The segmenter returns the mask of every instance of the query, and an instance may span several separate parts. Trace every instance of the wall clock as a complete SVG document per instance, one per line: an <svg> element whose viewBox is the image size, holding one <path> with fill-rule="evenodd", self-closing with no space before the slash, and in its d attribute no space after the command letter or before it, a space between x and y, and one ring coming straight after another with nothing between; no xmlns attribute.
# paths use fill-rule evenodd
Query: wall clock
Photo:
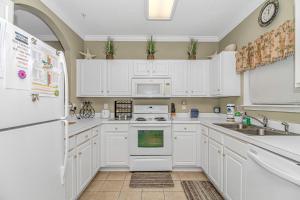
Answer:
<svg viewBox="0 0 300 200"><path fill-rule="evenodd" d="M277 0L268 0L263 6L261 10L259 15L258 22L261 27L265 27L269 25L273 21L277 14L279 9L279 1Z"/></svg>

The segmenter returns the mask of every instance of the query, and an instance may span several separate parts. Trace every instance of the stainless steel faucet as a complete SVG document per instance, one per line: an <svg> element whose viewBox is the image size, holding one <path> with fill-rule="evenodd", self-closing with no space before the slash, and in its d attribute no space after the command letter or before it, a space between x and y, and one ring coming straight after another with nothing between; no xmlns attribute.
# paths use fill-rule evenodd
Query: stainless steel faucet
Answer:
<svg viewBox="0 0 300 200"><path fill-rule="evenodd" d="M287 134L289 131L289 124L286 122L282 122L282 125L284 126L284 130Z"/></svg>
<svg viewBox="0 0 300 200"><path fill-rule="evenodd" d="M247 116L253 119L263 125L263 127L267 127L268 125L269 120L266 116L262 115L258 115L262 117L262 120L259 119L253 116L251 116L246 113L245 112L244 116Z"/></svg>

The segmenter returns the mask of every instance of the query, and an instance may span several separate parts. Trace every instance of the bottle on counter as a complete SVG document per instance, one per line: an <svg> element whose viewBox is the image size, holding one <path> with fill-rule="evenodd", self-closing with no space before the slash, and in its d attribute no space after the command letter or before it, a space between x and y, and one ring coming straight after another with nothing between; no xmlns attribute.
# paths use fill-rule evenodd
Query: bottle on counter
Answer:
<svg viewBox="0 0 300 200"><path fill-rule="evenodd" d="M176 111L175 104L173 103L171 103L171 117L174 118L176 117Z"/></svg>

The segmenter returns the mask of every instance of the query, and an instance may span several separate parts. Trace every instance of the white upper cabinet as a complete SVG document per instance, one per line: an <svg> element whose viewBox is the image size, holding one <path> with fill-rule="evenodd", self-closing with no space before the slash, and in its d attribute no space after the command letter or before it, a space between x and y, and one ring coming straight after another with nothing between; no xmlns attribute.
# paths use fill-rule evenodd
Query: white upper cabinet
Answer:
<svg viewBox="0 0 300 200"><path fill-rule="evenodd" d="M189 84L190 94L192 96L208 96L209 94L209 86L208 80L209 68L209 60L197 60L193 61L190 61L190 73L189 80L190 86Z"/></svg>
<svg viewBox="0 0 300 200"><path fill-rule="evenodd" d="M189 94L188 83L188 76L189 68L188 61L173 61L171 64L170 69L171 67L172 86L172 96L176 97L177 96L186 96Z"/></svg>
<svg viewBox="0 0 300 200"><path fill-rule="evenodd" d="M165 60L159 60L155 61L149 60L135 60L134 63L134 76L137 77L168 77L169 75L169 61Z"/></svg>
<svg viewBox="0 0 300 200"><path fill-rule="evenodd" d="M159 60L161 61L152 61L152 76L159 77L165 77L169 76L169 63L171 62L167 61Z"/></svg>
<svg viewBox="0 0 300 200"><path fill-rule="evenodd" d="M236 73L236 63L235 52L229 51L224 51L219 54L213 57L213 58L210 63L210 77L209 75L210 81L210 95L213 96L240 96L241 91L240 90L240 75Z"/></svg>
<svg viewBox="0 0 300 200"><path fill-rule="evenodd" d="M106 66L107 62L104 60L77 60L77 72L76 70L77 76L77 96L101 96L105 95L105 83L104 78L106 78L105 73Z"/></svg>
<svg viewBox="0 0 300 200"><path fill-rule="evenodd" d="M109 96L131 96L131 86L132 70L133 62L129 60L109 60L107 66L107 86L106 95Z"/></svg>
<svg viewBox="0 0 300 200"><path fill-rule="evenodd" d="M148 62L150 61L144 60L138 60L134 61L134 76L139 77L147 77L151 76L152 63Z"/></svg>

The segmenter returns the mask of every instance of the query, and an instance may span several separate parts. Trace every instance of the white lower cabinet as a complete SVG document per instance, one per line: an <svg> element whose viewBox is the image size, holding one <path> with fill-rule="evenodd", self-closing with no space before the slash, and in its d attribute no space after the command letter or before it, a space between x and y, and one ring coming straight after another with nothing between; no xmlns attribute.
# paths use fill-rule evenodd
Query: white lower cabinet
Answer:
<svg viewBox="0 0 300 200"><path fill-rule="evenodd" d="M203 134L201 134L201 138L200 142L201 140L200 151L200 158L201 166L205 173L206 172L208 175L208 158L209 156L208 147L209 149L208 144L208 136L207 136Z"/></svg>
<svg viewBox="0 0 300 200"><path fill-rule="evenodd" d="M222 193L223 187L223 146L220 144L211 139L209 139L209 156L208 171L208 175L210 179Z"/></svg>
<svg viewBox="0 0 300 200"><path fill-rule="evenodd" d="M128 148L128 125L124 126L120 125L104 125L103 128L101 135L101 166L104 167L128 167L128 161L129 157Z"/></svg>
<svg viewBox="0 0 300 200"><path fill-rule="evenodd" d="M172 130L173 128L173 166L176 167L199 167L200 163L200 158L199 154L198 149L200 149L201 142L200 139L200 125L190 124L174 124Z"/></svg>
<svg viewBox="0 0 300 200"><path fill-rule="evenodd" d="M65 179L66 185L66 200L75 200L77 196L77 153L76 149L75 149L70 152L69 153L68 159L67 162L66 177L66 181Z"/></svg>
<svg viewBox="0 0 300 200"><path fill-rule="evenodd" d="M230 150L231 149L224 148L224 186L223 193L226 199L231 200L244 200L245 198L245 176L246 178L245 170L246 160L242 157Z"/></svg>
<svg viewBox="0 0 300 200"><path fill-rule="evenodd" d="M197 158L196 154L197 150L197 146L196 133L190 132L192 133L186 132L174 132L173 135L173 144L174 148L173 155L173 166L196 166L197 162Z"/></svg>
<svg viewBox="0 0 300 200"><path fill-rule="evenodd" d="M96 174L98 172L100 165L100 136L97 136L92 139L92 170L93 174Z"/></svg>
<svg viewBox="0 0 300 200"><path fill-rule="evenodd" d="M92 148L91 141L87 141L78 147L78 178L77 176L78 184L78 191L82 191L90 181L90 180L92 177Z"/></svg>
<svg viewBox="0 0 300 200"><path fill-rule="evenodd" d="M67 161L67 166L65 180L66 200L73 200L77 199L79 195L85 188L96 174L99 169L100 165L100 137L98 133L99 131L99 127L95 127L95 128L85 131L77 135L70 138L69 141L70 146L69 153Z"/></svg>

